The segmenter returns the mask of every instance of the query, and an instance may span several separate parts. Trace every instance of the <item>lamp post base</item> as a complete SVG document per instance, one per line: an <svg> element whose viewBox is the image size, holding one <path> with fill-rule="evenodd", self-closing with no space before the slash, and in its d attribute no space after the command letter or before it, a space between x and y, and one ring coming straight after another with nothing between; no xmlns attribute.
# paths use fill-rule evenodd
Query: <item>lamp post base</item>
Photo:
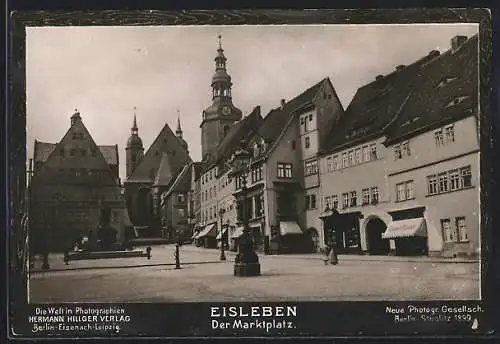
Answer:
<svg viewBox="0 0 500 344"><path fill-rule="evenodd" d="M260 263L245 263L241 262L239 263L235 263L234 268L234 276L240 277L259 276L261 275L260 267Z"/></svg>

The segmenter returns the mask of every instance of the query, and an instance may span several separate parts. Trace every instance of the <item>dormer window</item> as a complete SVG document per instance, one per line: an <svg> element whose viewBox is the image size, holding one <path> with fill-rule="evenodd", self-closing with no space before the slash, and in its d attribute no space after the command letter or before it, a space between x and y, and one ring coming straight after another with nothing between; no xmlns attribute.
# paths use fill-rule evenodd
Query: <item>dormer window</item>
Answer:
<svg viewBox="0 0 500 344"><path fill-rule="evenodd" d="M462 96L460 97L454 98L453 100L446 105L446 108L456 105L457 105L462 102L466 99L470 97L466 96Z"/></svg>
<svg viewBox="0 0 500 344"><path fill-rule="evenodd" d="M458 78L456 77L445 77L442 79L441 80L437 86L439 88L444 86L452 81L453 81Z"/></svg>

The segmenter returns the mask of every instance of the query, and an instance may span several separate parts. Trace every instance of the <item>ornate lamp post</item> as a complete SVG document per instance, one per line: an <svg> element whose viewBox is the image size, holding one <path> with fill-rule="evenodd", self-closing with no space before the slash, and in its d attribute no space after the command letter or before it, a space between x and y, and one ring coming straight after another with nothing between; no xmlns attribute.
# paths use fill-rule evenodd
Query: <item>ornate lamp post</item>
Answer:
<svg viewBox="0 0 500 344"><path fill-rule="evenodd" d="M225 210L224 208L220 208L219 211L220 220L221 240L221 248L220 259L221 261L225 261L226 260L225 251L225 234L226 234L223 230L223 216L225 212Z"/></svg>
<svg viewBox="0 0 500 344"><path fill-rule="evenodd" d="M240 178L242 199L242 206L241 210L243 225L243 233L238 242L238 253L235 259L234 272L234 276L259 276L261 273L259 259L254 249L252 236L248 225L249 217L247 203L246 186L251 154L246 149L246 141L242 140L240 143L240 148L234 152L230 162L232 166L231 174L236 178Z"/></svg>

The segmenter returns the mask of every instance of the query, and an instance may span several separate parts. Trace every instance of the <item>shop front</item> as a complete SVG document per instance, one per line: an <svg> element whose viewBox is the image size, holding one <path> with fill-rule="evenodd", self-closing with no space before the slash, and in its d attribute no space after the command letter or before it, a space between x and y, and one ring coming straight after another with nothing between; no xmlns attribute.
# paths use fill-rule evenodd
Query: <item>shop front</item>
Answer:
<svg viewBox="0 0 500 344"><path fill-rule="evenodd" d="M410 208L412 209L399 210L388 212L392 217L391 223L387 226L387 230L382 235L383 238L387 240L394 240L395 244L395 254L401 256L409 256L428 255L427 230L427 224L424 215L425 207Z"/></svg>
<svg viewBox="0 0 500 344"><path fill-rule="evenodd" d="M327 245L333 247L338 254L361 254L361 247L359 223L359 219L363 217L361 212L340 213L335 209L328 209L319 217L323 222L324 237Z"/></svg>
<svg viewBox="0 0 500 344"><path fill-rule="evenodd" d="M216 248L217 244L216 235L217 237L217 227L216 223L211 223L213 224L209 224L196 235L194 239L195 241L196 246L200 247L209 248Z"/></svg>

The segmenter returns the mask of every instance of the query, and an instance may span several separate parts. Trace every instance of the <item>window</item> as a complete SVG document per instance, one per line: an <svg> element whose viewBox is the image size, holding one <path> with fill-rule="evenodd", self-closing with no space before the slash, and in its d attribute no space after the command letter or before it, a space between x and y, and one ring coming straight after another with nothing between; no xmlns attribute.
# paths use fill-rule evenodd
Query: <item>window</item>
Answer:
<svg viewBox="0 0 500 344"><path fill-rule="evenodd" d="M309 137L305 137L305 147L307 150L310 146L310 139Z"/></svg>
<svg viewBox="0 0 500 344"><path fill-rule="evenodd" d="M397 193L397 201L402 201L409 200L414 198L414 182L412 181L404 181L406 182L399 183L396 185Z"/></svg>
<svg viewBox="0 0 500 344"><path fill-rule="evenodd" d="M97 149L93 149L91 150L91 154L94 158L95 157L97 153L96 150Z"/></svg>
<svg viewBox="0 0 500 344"><path fill-rule="evenodd" d="M342 194L343 202L343 207L344 209L349 207L349 195L348 193L344 193Z"/></svg>
<svg viewBox="0 0 500 344"><path fill-rule="evenodd" d="M404 141L406 142L401 143L401 149L402 157L409 156L411 155L409 144L409 141Z"/></svg>
<svg viewBox="0 0 500 344"><path fill-rule="evenodd" d="M179 194L178 193L177 198L178 203L183 203L185 202L185 198L184 194Z"/></svg>
<svg viewBox="0 0 500 344"><path fill-rule="evenodd" d="M181 208L179 208L178 207L177 212L178 217L183 218L185 217L185 209Z"/></svg>
<svg viewBox="0 0 500 344"><path fill-rule="evenodd" d="M347 152L343 152L345 153L342 153L342 168L347 168L349 166L348 161L348 156Z"/></svg>
<svg viewBox="0 0 500 344"><path fill-rule="evenodd" d="M310 209L310 195L306 195L305 198L305 209L308 210Z"/></svg>
<svg viewBox="0 0 500 344"><path fill-rule="evenodd" d="M70 156L75 156L76 150L77 149L71 149L70 152Z"/></svg>
<svg viewBox="0 0 500 344"><path fill-rule="evenodd" d="M372 204L378 204L379 200L379 194L378 187L372 187L371 190Z"/></svg>
<svg viewBox="0 0 500 344"><path fill-rule="evenodd" d="M458 190L460 187L460 174L458 169L457 169L449 172L450 182L450 189L451 191Z"/></svg>
<svg viewBox="0 0 500 344"><path fill-rule="evenodd" d="M428 181L428 193L429 195L433 195L438 193L438 186L437 179L436 175L432 175L427 177Z"/></svg>
<svg viewBox="0 0 500 344"><path fill-rule="evenodd" d="M361 148L357 148L355 151L355 162L356 164L360 164L361 162Z"/></svg>
<svg viewBox="0 0 500 344"><path fill-rule="evenodd" d="M292 150L295 150L296 146L296 141L294 140L291 141L291 146Z"/></svg>
<svg viewBox="0 0 500 344"><path fill-rule="evenodd" d="M64 157L65 156L65 152L64 148L61 148L59 152L60 152L60 156Z"/></svg>
<svg viewBox="0 0 500 344"><path fill-rule="evenodd" d="M455 139L454 132L454 126L452 125L448 125L450 126L446 126L444 130L445 132L445 139L446 144L449 144L454 142L454 137Z"/></svg>
<svg viewBox="0 0 500 344"><path fill-rule="evenodd" d="M333 157L331 156L327 158L327 172L331 172L334 171L333 166Z"/></svg>
<svg viewBox="0 0 500 344"><path fill-rule="evenodd" d="M313 117L313 115L311 114L309 114L309 121L312 121Z"/></svg>
<svg viewBox="0 0 500 344"><path fill-rule="evenodd" d="M277 166L277 174L278 178L284 178L291 179L292 177L292 164L290 163L278 163Z"/></svg>
<svg viewBox="0 0 500 344"><path fill-rule="evenodd" d="M332 209L332 202L331 204L332 197L330 196L326 196L324 199L325 205L324 209Z"/></svg>
<svg viewBox="0 0 500 344"><path fill-rule="evenodd" d="M318 165L317 160L313 160L315 161L310 161L305 163L305 176L307 176L318 173Z"/></svg>
<svg viewBox="0 0 500 344"><path fill-rule="evenodd" d="M310 197L311 209L316 209L316 195L314 194L313 193Z"/></svg>
<svg viewBox="0 0 500 344"><path fill-rule="evenodd" d="M368 205L370 202L370 189L366 188L364 189L362 189L362 205Z"/></svg>
<svg viewBox="0 0 500 344"><path fill-rule="evenodd" d="M465 219L465 217L457 217L456 220L456 229L458 234L458 238L460 242L466 242L468 241L467 230Z"/></svg>
<svg viewBox="0 0 500 344"><path fill-rule="evenodd" d="M332 203L333 209L338 209L338 197L337 195L333 195L332 198Z"/></svg>
<svg viewBox="0 0 500 344"><path fill-rule="evenodd" d="M86 156L87 152L85 149L82 149L81 151L81 155L84 156Z"/></svg>
<svg viewBox="0 0 500 344"><path fill-rule="evenodd" d="M366 162L370 161L370 154L369 147L367 146L363 146L362 150L363 154L363 161Z"/></svg>
<svg viewBox="0 0 500 344"><path fill-rule="evenodd" d="M377 151L376 144L371 144L370 147L370 160L377 160Z"/></svg>
<svg viewBox="0 0 500 344"><path fill-rule="evenodd" d="M333 171L339 169L339 165L338 156L336 155L334 155L332 161L332 165Z"/></svg>
<svg viewBox="0 0 500 344"><path fill-rule="evenodd" d="M452 229L450 219L442 219L441 222L443 237L444 242L455 242L456 240L456 234L454 230Z"/></svg>
<svg viewBox="0 0 500 344"><path fill-rule="evenodd" d="M439 191L440 193L448 191L448 182L447 173L442 173L438 175L439 181Z"/></svg>
<svg viewBox="0 0 500 344"><path fill-rule="evenodd" d="M401 146L400 145L396 145L395 144L394 149L395 160L398 160L402 158Z"/></svg>
<svg viewBox="0 0 500 344"><path fill-rule="evenodd" d="M350 196L350 206L356 206L357 204L357 195L356 191L351 191Z"/></svg>
<svg viewBox="0 0 500 344"><path fill-rule="evenodd" d="M460 170L462 185L463 188L470 187L472 186L471 177L471 167L469 166L467 166L460 169Z"/></svg>
<svg viewBox="0 0 500 344"><path fill-rule="evenodd" d="M348 154L349 154L349 164L350 166L354 166L355 165L354 152L353 150L350 150Z"/></svg>
<svg viewBox="0 0 500 344"><path fill-rule="evenodd" d="M444 145L444 142L442 129L439 129L434 132L435 143L436 147L440 147L440 146Z"/></svg>

